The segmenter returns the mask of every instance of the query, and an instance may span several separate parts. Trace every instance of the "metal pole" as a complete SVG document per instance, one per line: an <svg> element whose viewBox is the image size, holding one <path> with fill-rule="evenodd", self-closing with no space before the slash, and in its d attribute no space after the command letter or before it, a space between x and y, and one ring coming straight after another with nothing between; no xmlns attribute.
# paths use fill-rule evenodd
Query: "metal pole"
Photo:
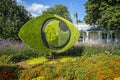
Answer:
<svg viewBox="0 0 120 80"><path fill-rule="evenodd" d="M76 19L77 29L78 27L78 14L79 13L75 12L74 16Z"/></svg>

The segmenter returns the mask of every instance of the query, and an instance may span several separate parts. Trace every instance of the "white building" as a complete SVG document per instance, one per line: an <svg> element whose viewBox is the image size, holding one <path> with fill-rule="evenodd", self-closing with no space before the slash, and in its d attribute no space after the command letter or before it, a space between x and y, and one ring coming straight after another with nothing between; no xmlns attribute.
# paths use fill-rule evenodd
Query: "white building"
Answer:
<svg viewBox="0 0 120 80"><path fill-rule="evenodd" d="M116 44L120 44L120 29L108 29L106 30L101 28L95 27L82 23L81 23L77 25L74 25L78 28L80 32L80 36L79 41L86 43L90 43L101 44L105 44L105 43L109 45Z"/></svg>

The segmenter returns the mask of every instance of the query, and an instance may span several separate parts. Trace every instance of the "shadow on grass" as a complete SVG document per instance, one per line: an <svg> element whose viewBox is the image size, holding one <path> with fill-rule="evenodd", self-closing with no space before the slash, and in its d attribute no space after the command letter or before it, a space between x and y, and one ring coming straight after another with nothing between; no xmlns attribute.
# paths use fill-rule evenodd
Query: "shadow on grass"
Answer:
<svg viewBox="0 0 120 80"><path fill-rule="evenodd" d="M0 80L17 80L18 78L19 71L23 69L24 68L20 68L20 67L16 65L11 65L13 66L9 65L0 65Z"/></svg>
<svg viewBox="0 0 120 80"><path fill-rule="evenodd" d="M83 52L84 52L84 48L86 47L83 46L73 46L72 48L62 53L54 54L55 58L57 58L61 56L65 56L78 57L82 56Z"/></svg>

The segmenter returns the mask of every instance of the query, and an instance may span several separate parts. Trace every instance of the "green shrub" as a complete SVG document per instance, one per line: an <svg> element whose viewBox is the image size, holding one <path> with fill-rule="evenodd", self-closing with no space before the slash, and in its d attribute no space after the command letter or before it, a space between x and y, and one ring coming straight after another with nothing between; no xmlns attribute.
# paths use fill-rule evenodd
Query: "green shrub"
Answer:
<svg viewBox="0 0 120 80"><path fill-rule="evenodd" d="M108 51L110 53L114 55L119 55L120 57L120 49L112 49Z"/></svg>
<svg viewBox="0 0 120 80"><path fill-rule="evenodd" d="M13 45L12 41L10 41L7 43L6 41L6 44L4 40L3 43L4 41L3 45L5 45L1 47L0 50L0 63L3 64L3 63L6 64L14 63L18 62L32 58L35 58L43 56L49 56L50 54L49 53L39 52L32 49L28 47L22 43L18 44L17 45L15 41Z"/></svg>
<svg viewBox="0 0 120 80"><path fill-rule="evenodd" d="M106 47L95 45L90 45L92 46L88 45L86 46L82 46L84 47L82 52L82 56L87 56L98 55L102 53L116 55L120 55L119 52L120 54L120 50L112 47Z"/></svg>
<svg viewBox="0 0 120 80"><path fill-rule="evenodd" d="M17 51L18 50L9 45L7 45L1 48L0 49L0 55L8 55L8 56L12 54L16 54Z"/></svg>
<svg viewBox="0 0 120 80"><path fill-rule="evenodd" d="M39 76L41 77L34 78L31 80L45 80L45 77L43 76Z"/></svg>
<svg viewBox="0 0 120 80"><path fill-rule="evenodd" d="M27 63L30 65L42 64L46 62L48 60L44 57L38 57L40 58L35 58L27 60Z"/></svg>
<svg viewBox="0 0 120 80"><path fill-rule="evenodd" d="M23 49L19 51L15 54L12 54L8 57L10 57L10 61L14 63L18 62L32 58L38 58L36 57L46 56L46 53L42 53L41 51L41 53L32 49L28 48L23 48ZM48 55L48 54L47 53L47 55Z"/></svg>
<svg viewBox="0 0 120 80"><path fill-rule="evenodd" d="M1 56L0 57L0 64L9 64L9 59L10 59L8 55L3 55Z"/></svg>
<svg viewBox="0 0 120 80"><path fill-rule="evenodd" d="M54 65L60 63L56 60L52 60L52 61L47 62L47 64L51 64Z"/></svg>
<svg viewBox="0 0 120 80"><path fill-rule="evenodd" d="M45 76L45 80L53 80L57 77L56 70L56 66L58 65L54 64L55 65L51 64L45 64L42 66L43 74L41 74Z"/></svg>
<svg viewBox="0 0 120 80"><path fill-rule="evenodd" d="M38 77L36 76L41 76L39 74L41 70L40 71L40 67L39 70L35 68L28 68L30 69L25 69L24 71L24 69L19 71L18 78L17 80L33 80L31 79ZM39 72L38 73L38 71L39 71Z"/></svg>
<svg viewBox="0 0 120 80"><path fill-rule="evenodd" d="M68 57L64 57L60 59L60 62L67 62L72 61L76 61L76 58Z"/></svg>
<svg viewBox="0 0 120 80"><path fill-rule="evenodd" d="M89 56L103 53L107 50L107 47L97 46L91 46L87 45L86 47L85 45L82 53L82 55L87 56Z"/></svg>

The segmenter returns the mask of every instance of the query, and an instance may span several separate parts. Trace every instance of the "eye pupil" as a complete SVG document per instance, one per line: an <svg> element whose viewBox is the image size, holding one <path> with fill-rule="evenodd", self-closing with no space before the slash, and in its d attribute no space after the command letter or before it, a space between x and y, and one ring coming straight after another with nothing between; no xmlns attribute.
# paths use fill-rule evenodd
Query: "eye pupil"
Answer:
<svg viewBox="0 0 120 80"><path fill-rule="evenodd" d="M68 30L68 28L66 24L62 21L61 22L60 20L59 25L61 29L61 30L66 31Z"/></svg>
<svg viewBox="0 0 120 80"><path fill-rule="evenodd" d="M50 49L51 49L55 50L60 49L64 47L65 47L65 45L69 42L70 36L70 31L67 25L62 21L58 19L52 18L53 19L49 19L45 21L42 27L41 34L43 42L46 46L47 47Z"/></svg>

